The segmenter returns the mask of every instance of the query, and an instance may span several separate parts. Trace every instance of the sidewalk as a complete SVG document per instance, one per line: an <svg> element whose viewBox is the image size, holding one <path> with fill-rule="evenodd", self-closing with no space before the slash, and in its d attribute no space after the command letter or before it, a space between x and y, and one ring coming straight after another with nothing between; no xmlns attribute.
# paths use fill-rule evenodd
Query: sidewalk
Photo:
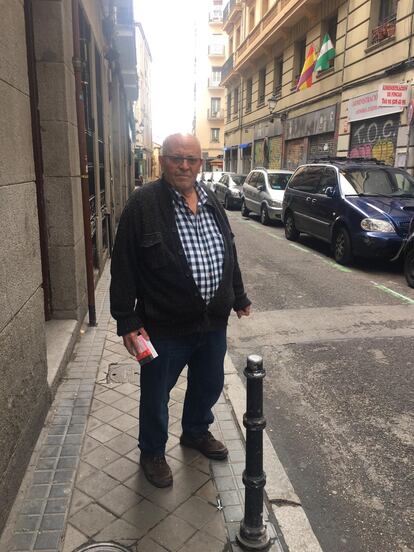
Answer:
<svg viewBox="0 0 414 552"><path fill-rule="evenodd" d="M109 269L108 265L100 280L96 294L98 326L94 328L83 326L82 333L58 390L0 543L0 552L59 552L70 552L96 542L118 543L132 552L192 551L205 552L240 551L234 539L243 513L244 488L241 478L245 460L244 442L231 405L223 394L215 407L215 422L211 429L216 437L225 442L229 450L229 459L225 462L209 461L198 452L179 446L180 420L186 385L185 373L181 376L171 395L169 439L167 446L167 458L174 476L173 488L157 489L148 483L140 469L137 444L139 392L137 363L128 355L116 333L116 326L109 313ZM267 529L272 540L271 552L282 552L282 547L270 522Z"/></svg>

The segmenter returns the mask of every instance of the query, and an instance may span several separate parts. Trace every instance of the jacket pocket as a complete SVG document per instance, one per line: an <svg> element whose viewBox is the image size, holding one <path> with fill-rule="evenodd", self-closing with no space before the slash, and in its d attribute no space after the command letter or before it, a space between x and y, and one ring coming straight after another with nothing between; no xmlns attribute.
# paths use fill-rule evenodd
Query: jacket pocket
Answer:
<svg viewBox="0 0 414 552"><path fill-rule="evenodd" d="M156 233L144 234L140 246L143 259L146 264L150 268L156 269L161 268L167 265L167 257L164 244L163 243L161 231Z"/></svg>

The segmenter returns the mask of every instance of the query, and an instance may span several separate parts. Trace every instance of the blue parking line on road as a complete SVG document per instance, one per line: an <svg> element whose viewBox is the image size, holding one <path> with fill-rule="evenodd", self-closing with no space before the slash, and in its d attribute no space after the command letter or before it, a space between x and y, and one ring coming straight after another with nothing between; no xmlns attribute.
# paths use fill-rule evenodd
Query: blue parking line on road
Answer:
<svg viewBox="0 0 414 552"><path fill-rule="evenodd" d="M412 299L389 288L381 284L378 284L374 282L372 282L376 288L381 290L388 294L396 297L410 304L414 304L414 299Z"/></svg>

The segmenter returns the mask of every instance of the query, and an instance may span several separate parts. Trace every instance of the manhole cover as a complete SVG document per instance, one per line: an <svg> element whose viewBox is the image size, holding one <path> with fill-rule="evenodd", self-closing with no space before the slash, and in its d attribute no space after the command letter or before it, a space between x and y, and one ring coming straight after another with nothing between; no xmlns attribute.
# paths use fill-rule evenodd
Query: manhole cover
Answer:
<svg viewBox="0 0 414 552"><path fill-rule="evenodd" d="M131 552L122 546L114 543L98 543L89 545L79 548L76 552L87 552L85 551L94 552Z"/></svg>
<svg viewBox="0 0 414 552"><path fill-rule="evenodd" d="M139 379L139 368L140 368L138 363L132 364L128 364L110 363L108 369L107 378L107 383L129 383L138 385Z"/></svg>

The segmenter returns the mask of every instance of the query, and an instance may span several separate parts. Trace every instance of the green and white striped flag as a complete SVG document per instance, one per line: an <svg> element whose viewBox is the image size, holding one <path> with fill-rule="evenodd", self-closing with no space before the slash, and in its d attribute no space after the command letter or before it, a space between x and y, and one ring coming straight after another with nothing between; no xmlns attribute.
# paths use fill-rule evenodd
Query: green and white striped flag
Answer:
<svg viewBox="0 0 414 552"><path fill-rule="evenodd" d="M330 38L328 34L325 34L319 54L316 63L315 68L315 72L318 72L326 70L330 68L330 60L334 59L336 54L335 49Z"/></svg>

